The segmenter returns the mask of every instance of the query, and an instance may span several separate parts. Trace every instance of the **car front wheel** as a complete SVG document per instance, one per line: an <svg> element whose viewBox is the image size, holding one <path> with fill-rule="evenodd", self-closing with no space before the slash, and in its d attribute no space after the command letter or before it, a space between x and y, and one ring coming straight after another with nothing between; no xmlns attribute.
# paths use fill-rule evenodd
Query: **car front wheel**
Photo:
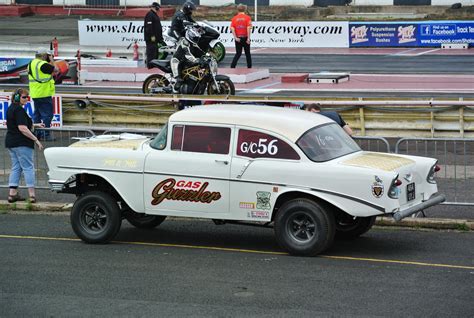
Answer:
<svg viewBox="0 0 474 318"><path fill-rule="evenodd" d="M76 200L72 209L70 218L72 227L77 236L82 240L88 243L106 243L113 239L118 232L121 226L121 215L119 207L115 199L108 194L100 191L93 191L85 194Z"/></svg>
<svg viewBox="0 0 474 318"><path fill-rule="evenodd" d="M276 238L279 245L293 255L304 256L311 256L319 254L328 248L333 243L335 232L335 225L333 215L329 213L323 205L308 199L295 199L286 203L280 208L276 217L274 229Z"/></svg>

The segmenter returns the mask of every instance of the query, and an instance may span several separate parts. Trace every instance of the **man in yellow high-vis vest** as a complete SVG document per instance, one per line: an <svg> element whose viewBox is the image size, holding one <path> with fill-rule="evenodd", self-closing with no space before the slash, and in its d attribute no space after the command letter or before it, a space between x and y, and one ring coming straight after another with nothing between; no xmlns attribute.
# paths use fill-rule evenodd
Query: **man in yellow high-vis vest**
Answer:
<svg viewBox="0 0 474 318"><path fill-rule="evenodd" d="M55 82L53 76L55 69L53 54L53 52L45 49L41 49L36 52L35 57L28 65L29 83L29 87L30 95L34 102L34 114L33 119L34 123L43 123L46 128L50 128L53 115L53 104L52 97L55 93ZM54 140L48 131L36 131L37 139L49 141L47 140Z"/></svg>

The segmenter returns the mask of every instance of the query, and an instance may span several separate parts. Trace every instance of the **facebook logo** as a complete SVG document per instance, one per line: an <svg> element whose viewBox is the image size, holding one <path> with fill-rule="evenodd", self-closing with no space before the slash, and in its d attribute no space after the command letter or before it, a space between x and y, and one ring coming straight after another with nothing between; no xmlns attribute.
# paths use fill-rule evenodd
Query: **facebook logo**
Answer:
<svg viewBox="0 0 474 318"><path fill-rule="evenodd" d="M421 31L421 35L431 35L431 26L429 25L421 25L420 29Z"/></svg>

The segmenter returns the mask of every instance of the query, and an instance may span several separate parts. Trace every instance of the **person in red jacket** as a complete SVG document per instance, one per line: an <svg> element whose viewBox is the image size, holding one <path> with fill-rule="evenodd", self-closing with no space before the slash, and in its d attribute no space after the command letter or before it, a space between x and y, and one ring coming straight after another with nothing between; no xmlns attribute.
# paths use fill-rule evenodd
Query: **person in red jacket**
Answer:
<svg viewBox="0 0 474 318"><path fill-rule="evenodd" d="M246 57L247 67L250 68L252 67L252 63L250 51L251 34L252 26L251 18L246 13L246 5L240 3L237 7L238 13L232 18L231 23L231 30L233 34L235 42L236 53L231 64L231 68L235 68L238 61L242 53L242 48L244 49Z"/></svg>

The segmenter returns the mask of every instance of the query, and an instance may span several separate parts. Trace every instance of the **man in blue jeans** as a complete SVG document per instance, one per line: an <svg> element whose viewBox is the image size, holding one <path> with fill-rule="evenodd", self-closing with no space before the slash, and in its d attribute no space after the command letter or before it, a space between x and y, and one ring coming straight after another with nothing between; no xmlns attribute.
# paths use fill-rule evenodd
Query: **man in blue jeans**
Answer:
<svg viewBox="0 0 474 318"><path fill-rule="evenodd" d="M43 123L46 128L50 128L53 115L53 104L52 97L55 93L55 82L53 76L55 70L55 66L52 51L41 49L36 52L35 59L31 61L28 67L30 95L34 102L34 123ZM53 139L49 131L37 131L36 135L40 140L51 141L55 140Z"/></svg>

